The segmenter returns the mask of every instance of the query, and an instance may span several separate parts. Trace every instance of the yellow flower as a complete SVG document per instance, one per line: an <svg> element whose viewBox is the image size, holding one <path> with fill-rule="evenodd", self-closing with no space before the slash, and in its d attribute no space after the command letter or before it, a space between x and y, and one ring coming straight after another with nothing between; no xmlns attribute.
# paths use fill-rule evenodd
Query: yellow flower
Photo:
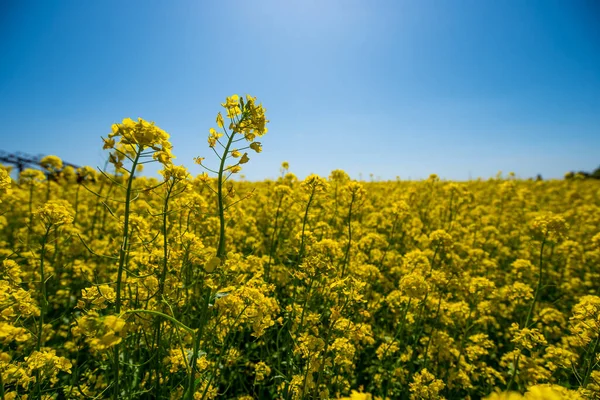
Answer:
<svg viewBox="0 0 600 400"><path fill-rule="evenodd" d="M2 271L8 278L14 284L19 285L22 281L22 276L21 278L22 271L19 265L13 260L9 259L4 259L2 265Z"/></svg>
<svg viewBox="0 0 600 400"><path fill-rule="evenodd" d="M444 398L439 394L446 386L442 380L438 379L425 368L418 372L413 376L413 380L409 385L411 394L410 395L411 400L429 399L433 400L435 399L440 400Z"/></svg>
<svg viewBox="0 0 600 400"><path fill-rule="evenodd" d="M367 393L360 392L355 390L352 390L350 396L348 397L339 397L338 400L378 400L381 398L377 397L374 398L371 394Z"/></svg>
<svg viewBox="0 0 600 400"><path fill-rule="evenodd" d="M73 217L66 205L67 203L61 199L56 201L50 201L45 204L34 213L41 218L44 223L47 227L52 226L56 226L64 224L68 224L73 221Z"/></svg>
<svg viewBox="0 0 600 400"><path fill-rule="evenodd" d="M206 263L204 266L205 271L209 273L211 273L220 265L221 261L221 259L220 258L215 256L210 259Z"/></svg>
<svg viewBox="0 0 600 400"><path fill-rule="evenodd" d="M20 181L26 184L31 185L35 185L42 182L46 180L46 178L43 172L39 170L29 168L24 170L20 174Z"/></svg>
<svg viewBox="0 0 600 400"><path fill-rule="evenodd" d="M412 273L402 277L400 281L400 288L404 294L411 298L420 299L424 298L428 291L428 285L424 278L421 274L416 273Z"/></svg>
<svg viewBox="0 0 600 400"><path fill-rule="evenodd" d="M541 332L536 328L525 328L519 329L518 323L513 323L509 329L513 337L511 341L521 348L526 348L530 350L537 346L543 346L547 345L547 342L542 332Z"/></svg>
<svg viewBox="0 0 600 400"><path fill-rule="evenodd" d="M55 381L57 375L59 371L63 371L67 373L71 373L72 365L70 361L63 357L56 356L55 350L45 350L41 351L35 351L29 356L25 358L26 365L30 373L34 371L41 371L44 375L48 376L51 381Z"/></svg>
<svg viewBox="0 0 600 400"><path fill-rule="evenodd" d="M237 172L241 171L242 167L238 165L231 165L233 166L228 166L224 169L231 172L232 173L239 173Z"/></svg>
<svg viewBox="0 0 600 400"><path fill-rule="evenodd" d="M165 181L172 179L175 181L181 181L186 179L189 175L189 174L184 166L177 166L170 164L164 165L164 169L159 171L160 174L163 175Z"/></svg>
<svg viewBox="0 0 600 400"><path fill-rule="evenodd" d="M55 172L59 171L63 168L63 164L62 160L58 157L53 155L50 155L46 156L40 160L40 165L49 172Z"/></svg>
<svg viewBox="0 0 600 400"><path fill-rule="evenodd" d="M552 242L556 242L565 239L569 227L563 217L549 212L534 219L532 226L534 238L541 240L546 240Z"/></svg>
<svg viewBox="0 0 600 400"><path fill-rule="evenodd" d="M306 192L322 192L326 190L328 186L327 182L319 176L315 174L311 174L305 178L301 185Z"/></svg>
<svg viewBox="0 0 600 400"><path fill-rule="evenodd" d="M591 240L594 246L599 250L600 250L600 232L598 233L592 237L592 240Z"/></svg>
<svg viewBox="0 0 600 400"><path fill-rule="evenodd" d="M25 329L21 327L16 327L8 323L0 322L0 343L7 345L11 344L11 342L24 342L29 340L31 336L29 332Z"/></svg>
<svg viewBox="0 0 600 400"><path fill-rule="evenodd" d="M352 181L353 182L349 182L346 186L344 186L343 190L349 198L355 201L362 199L365 196L366 192L363 187L363 185L358 182Z"/></svg>
<svg viewBox="0 0 600 400"><path fill-rule="evenodd" d="M115 147L115 139L111 138L105 139L107 138L102 138L104 142L103 149L103 150L112 149ZM113 126L115 126L114 124Z"/></svg>
<svg viewBox="0 0 600 400"><path fill-rule="evenodd" d="M153 159L164 165L170 164L172 159L175 158L169 149L164 150L156 151L155 151L153 155ZM144 165L140 165L138 166L142 166Z"/></svg>
<svg viewBox="0 0 600 400"><path fill-rule="evenodd" d="M248 162L249 161L249 157L248 157L247 153L244 153L241 158L239 162L239 164L244 164Z"/></svg>
<svg viewBox="0 0 600 400"><path fill-rule="evenodd" d="M123 162L125 158L125 154L131 155L138 151L142 151L149 148L153 150L153 158L163 164L168 164L173 157L170 151L172 146L169 140L169 134L154 124L154 122L148 122L139 117L137 122L129 118L124 118L121 124L113 124L107 138L103 138L104 144L103 149L115 149L109 155L109 161L119 169L123 167ZM136 148L131 146L138 146Z"/></svg>
<svg viewBox="0 0 600 400"><path fill-rule="evenodd" d="M208 140L209 146L214 148L219 138L223 136L223 134L218 132L213 128L210 128L209 131L209 135Z"/></svg>
<svg viewBox="0 0 600 400"><path fill-rule="evenodd" d="M12 192L12 181L9 174L4 168L0 168L0 204L2 201L2 197L9 196Z"/></svg>
<svg viewBox="0 0 600 400"><path fill-rule="evenodd" d="M560 386L551 384L542 384L529 387L524 396L524 400L583 400L583 398L576 392Z"/></svg>
<svg viewBox="0 0 600 400"><path fill-rule="evenodd" d="M82 291L82 299L88 301L95 308L100 309L104 309L109 305L105 303L113 303L116 297L116 293L114 289L106 284L95 286L88 288L84 288Z"/></svg>
<svg viewBox="0 0 600 400"><path fill-rule="evenodd" d="M200 173L197 177L200 182L207 183L210 181L210 176L205 172Z"/></svg>
<svg viewBox="0 0 600 400"><path fill-rule="evenodd" d="M271 369L267 364L262 361L260 361L254 365L255 374L255 378L257 382L261 382L262 381L271 374Z"/></svg>
<svg viewBox="0 0 600 400"><path fill-rule="evenodd" d="M516 392L495 392L497 393L493 393L488 396L483 399L485 400L523 400L524 398L520 393Z"/></svg>
<svg viewBox="0 0 600 400"><path fill-rule="evenodd" d="M442 248L448 248L453 245L453 241L452 236L444 230L440 229L431 233L430 236L431 243Z"/></svg>
<svg viewBox="0 0 600 400"><path fill-rule="evenodd" d="M242 113L239 102L240 100L239 95L235 94L231 96L226 98L226 102L221 104L226 110L227 114L227 117L231 119L241 114Z"/></svg>
<svg viewBox="0 0 600 400"><path fill-rule="evenodd" d="M263 152L262 151L262 144L259 142L252 142L249 147L257 153Z"/></svg>
<svg viewBox="0 0 600 400"><path fill-rule="evenodd" d="M114 315L110 315L105 317L104 322L105 326L110 330L116 333L117 333L121 332L124 328L126 324L126 321Z"/></svg>

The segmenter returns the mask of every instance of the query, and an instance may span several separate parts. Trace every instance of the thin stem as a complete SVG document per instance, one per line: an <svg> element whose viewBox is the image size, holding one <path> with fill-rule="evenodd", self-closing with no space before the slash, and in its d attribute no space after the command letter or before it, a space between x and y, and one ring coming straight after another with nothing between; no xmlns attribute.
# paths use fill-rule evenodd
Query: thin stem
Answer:
<svg viewBox="0 0 600 400"><path fill-rule="evenodd" d="M407 315L412 299L413 298L409 298L409 299L403 313L401 322L394 336L386 348L381 359L385 359L386 356L389 349L396 340L401 338L403 334ZM389 388L389 377L388 377L390 370L386 371L384 388L383 393L383 399L386 399ZM391 370L395 369L395 367L400 359L399 357L394 364L394 368Z"/></svg>
<svg viewBox="0 0 600 400"><path fill-rule="evenodd" d="M315 189L313 187L313 191L312 189L305 211L305 213L303 219L300 248L298 253L297 262L298 266L301 262L304 253L305 230L307 223L308 215L310 206L314 198L315 193Z"/></svg>
<svg viewBox="0 0 600 400"><path fill-rule="evenodd" d="M220 164L217 183L217 190L218 204L220 228L219 233L219 240L218 245L217 256L223 262L226 254L225 235L225 217L224 215L225 207L223 195L223 176L226 158L233 139L235 135L235 132L232 132L227 142Z"/></svg>
<svg viewBox="0 0 600 400"><path fill-rule="evenodd" d="M164 203L162 216L163 216L162 226L163 242L163 267L160 278L158 296L161 297L164 291L164 286L168 264L168 242L167 238L168 218L168 214L169 210L168 205L174 187L177 181L173 180L171 184L168 188Z"/></svg>
<svg viewBox="0 0 600 400"><path fill-rule="evenodd" d="M75 225L77 221L78 215L79 197L79 193L81 186L82 185L77 185L76 193L75 198L75 204L74 209L75 207L75 212L73 224Z"/></svg>
<svg viewBox="0 0 600 400"><path fill-rule="evenodd" d="M48 202L50 198L50 182L51 184L50 178L50 174L48 173L46 177L47 185L46 196L46 200L44 201Z"/></svg>
<svg viewBox="0 0 600 400"><path fill-rule="evenodd" d="M319 390L324 373L328 349L330 344L329 340L332 332L333 331L333 327L336 321L331 318L328 328L324 342L325 342L323 353L318 373L317 378L315 389L315 398L318 398ZM345 301L340 310L340 315L344 310L349 301L347 297Z"/></svg>
<svg viewBox="0 0 600 400"><path fill-rule="evenodd" d="M27 247L29 247L31 232L33 220L33 190L34 188L33 183L30 185L29 198L28 204L29 212L29 221L27 233L27 237L26 244L27 242Z"/></svg>
<svg viewBox="0 0 600 400"><path fill-rule="evenodd" d="M122 302L121 297L123 272L125 264L126 256L128 251L129 237L129 223L132 188L136 168L142 149L141 145L137 150L135 159L133 162L130 175L128 179L126 194L122 245L121 245L119 252L119 260L116 287L115 313L120 315ZM114 356L114 369L115 375L114 384L113 399L118 400L120 395L119 390L119 354L120 346L118 343L115 347Z"/></svg>
<svg viewBox="0 0 600 400"><path fill-rule="evenodd" d="M582 385L582 388L585 388L587 386L593 367L595 363L595 356L598 349L598 347L600 343L600 333L597 337L589 357L588 359L588 363L586 371L584 377Z"/></svg>
<svg viewBox="0 0 600 400"><path fill-rule="evenodd" d="M355 196L356 195L352 194L351 203L350 201L348 216L348 245L344 257L341 273L341 278L343 279L345 275L346 269L348 265L350 252L352 241L352 224L351 226L352 218L352 213L353 205L355 200Z"/></svg>
<svg viewBox="0 0 600 400"><path fill-rule="evenodd" d="M163 318L168 320L177 326L178 326L185 330L190 334L194 334L194 330L173 317L158 311L142 309L135 309L133 310L127 310L122 314L126 314L135 313L133 314L141 313L145 313L154 315L159 316Z"/></svg>
<svg viewBox="0 0 600 400"><path fill-rule="evenodd" d="M163 266L159 280L159 286L157 296L160 300L163 295L168 265L168 242L167 237L169 202L172 191L176 183L177 182L173 179L168 187L164 202L162 216L163 218L162 223L163 245ZM160 370L161 350L161 340L162 332L160 320L157 320L155 326L156 350L157 354L156 358L155 371L156 378L155 389L157 392L157 398L160 397Z"/></svg>
<svg viewBox="0 0 600 400"><path fill-rule="evenodd" d="M284 194L282 194L279 200L274 221L273 233L271 238L269 254L269 258L265 272L265 281L268 282L270 275L270 269L273 257L273 252L274 254L276 246L275 243L275 239L277 230L277 226Z"/></svg>
<svg viewBox="0 0 600 400"><path fill-rule="evenodd" d="M536 302L538 301L542 287L543 277L543 253L545 244L545 240L541 242L541 247L539 255L539 259L538 282L535 293L534 298L530 306L526 320L523 328L528 328L530 322L532 317Z"/></svg>
<svg viewBox="0 0 600 400"><path fill-rule="evenodd" d="M41 293L40 302L41 309L39 321L38 326L38 336L36 346L36 350L40 351L41 347L43 344L43 331L44 317L47 310L47 292L45 274L45 270L44 261L46 249L46 244L52 225L48 225L48 226L44 235L42 238L42 244L40 258L40 289Z"/></svg>
<svg viewBox="0 0 600 400"><path fill-rule="evenodd" d="M200 315L201 319L200 322L200 326L195 334L193 346L193 352L190 364L190 374L188 384L188 389L186 396L185 396L187 400L193 400L194 396L195 388L195 380L194 378L196 369L196 365L200 344L201 339L203 335L203 331L206 324L207 317L206 313L209 305L212 292L210 288L206 295Z"/></svg>
<svg viewBox="0 0 600 400"><path fill-rule="evenodd" d="M44 260L46 248L46 243L51 229L53 225L49 224L43 237L42 238L40 260L40 309L41 307L38 325L38 329L36 347L36 351L40 351L43 344L43 332L44 318L47 311L47 307L48 303L44 264ZM39 369L36 372L36 391L38 398L42 398L41 381L41 373Z"/></svg>
<svg viewBox="0 0 600 400"><path fill-rule="evenodd" d="M532 317L536 302L537 302L542 287L543 277L543 253L546 241L546 239L542 240L539 256L539 274L537 287L535 293L533 300L530 305L524 326L523 327L524 329L528 327ZM517 375L519 367L519 363L521 354L520 353L515 357L514 367L514 371L507 386L507 391L511 391L510 390L513 384Z"/></svg>

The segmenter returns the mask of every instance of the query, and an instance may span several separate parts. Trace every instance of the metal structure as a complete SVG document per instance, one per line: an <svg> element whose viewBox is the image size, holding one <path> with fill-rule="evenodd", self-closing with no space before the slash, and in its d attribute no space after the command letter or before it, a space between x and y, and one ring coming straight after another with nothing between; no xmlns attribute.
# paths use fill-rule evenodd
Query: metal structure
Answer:
<svg viewBox="0 0 600 400"><path fill-rule="evenodd" d="M15 165L19 173L19 174L27 167L35 166L36 167L41 167L41 161L46 155L40 155L34 156L20 152L12 153L7 152L0 150L0 163ZM77 170L80 167L74 164L67 162L63 161L63 166L69 166Z"/></svg>

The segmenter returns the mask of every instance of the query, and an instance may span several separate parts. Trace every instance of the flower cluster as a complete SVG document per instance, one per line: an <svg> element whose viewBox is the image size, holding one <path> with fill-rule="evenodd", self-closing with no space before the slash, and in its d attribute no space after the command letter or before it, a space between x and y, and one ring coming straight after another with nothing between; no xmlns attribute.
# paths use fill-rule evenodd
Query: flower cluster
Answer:
<svg viewBox="0 0 600 400"><path fill-rule="evenodd" d="M172 146L169 140L169 134L154 124L154 122L148 122L139 117L137 122L130 118L126 118L119 124L113 124L111 133L104 140L104 149L112 150L110 154L109 160L118 169L123 168L123 163L126 158L132 161L137 160L142 155L144 150L150 149L153 159L164 165L170 164L173 157L171 150Z"/></svg>
<svg viewBox="0 0 600 400"><path fill-rule="evenodd" d="M9 174L7 170L3 168L0 168L0 202L2 202L2 197L9 196L11 195L12 191L12 181Z"/></svg>

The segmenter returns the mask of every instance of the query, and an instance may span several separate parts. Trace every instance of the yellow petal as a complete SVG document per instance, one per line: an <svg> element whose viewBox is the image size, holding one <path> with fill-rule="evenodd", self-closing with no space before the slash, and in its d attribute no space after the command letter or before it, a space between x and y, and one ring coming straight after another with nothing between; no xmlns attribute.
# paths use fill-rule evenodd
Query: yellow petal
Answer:
<svg viewBox="0 0 600 400"><path fill-rule="evenodd" d="M204 268L206 272L211 273L219 266L221 262L220 258L215 256L216 257L212 257L205 265Z"/></svg>

